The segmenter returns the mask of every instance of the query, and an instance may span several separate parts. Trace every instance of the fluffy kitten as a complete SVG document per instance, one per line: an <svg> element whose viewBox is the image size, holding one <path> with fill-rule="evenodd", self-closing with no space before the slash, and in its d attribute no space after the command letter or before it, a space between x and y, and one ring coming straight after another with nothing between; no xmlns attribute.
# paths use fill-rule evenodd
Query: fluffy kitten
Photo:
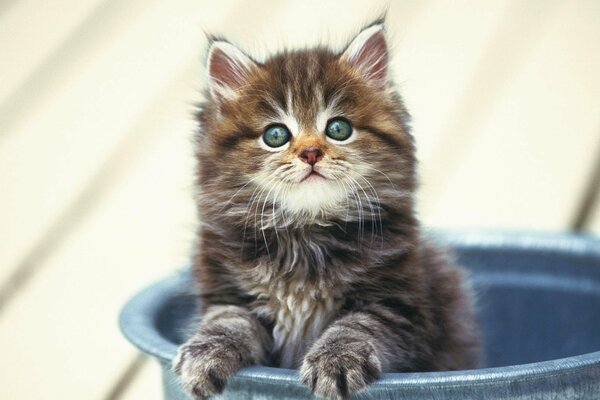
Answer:
<svg viewBox="0 0 600 400"><path fill-rule="evenodd" d="M317 395L336 399L345 398L365 387L385 371L429 371L477 368L479 347L469 291L465 288L462 270L448 261L444 254L424 240L414 214L415 154L406 111L388 76L388 51L381 22L364 29L340 55L323 48L283 52L259 64L226 41L212 41L208 57L208 95L200 110L196 152L199 163L197 181L201 226L193 273L200 288L203 318L197 332L181 347L174 366L185 388L199 398L222 392L228 378L244 365L261 364L301 369L301 379Z"/></svg>

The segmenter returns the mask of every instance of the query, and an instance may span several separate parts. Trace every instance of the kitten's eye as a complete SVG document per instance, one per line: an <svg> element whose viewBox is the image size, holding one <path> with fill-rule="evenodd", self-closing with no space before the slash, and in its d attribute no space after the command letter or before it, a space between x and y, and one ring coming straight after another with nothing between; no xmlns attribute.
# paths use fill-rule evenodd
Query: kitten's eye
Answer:
<svg viewBox="0 0 600 400"><path fill-rule="evenodd" d="M285 145L290 139L291 135L289 131L286 126L280 125L275 125L268 128L263 135L263 139L266 144L270 147L276 148Z"/></svg>
<svg viewBox="0 0 600 400"><path fill-rule="evenodd" d="M343 141L347 139L352 135L353 131L351 124L346 120L342 118L336 118L329 121L326 128L326 135L334 140Z"/></svg>

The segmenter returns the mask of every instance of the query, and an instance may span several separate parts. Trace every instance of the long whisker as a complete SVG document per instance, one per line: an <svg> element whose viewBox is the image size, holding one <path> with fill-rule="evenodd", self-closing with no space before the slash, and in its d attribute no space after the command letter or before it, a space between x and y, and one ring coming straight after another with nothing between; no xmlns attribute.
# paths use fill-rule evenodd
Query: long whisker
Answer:
<svg viewBox="0 0 600 400"><path fill-rule="evenodd" d="M368 186L373 194L375 198L376 205L377 211L377 217L379 224L381 240L381 241L383 245L383 224L381 214L381 201L379 196L375 188L366 177L365 177L361 174L356 172L356 173Z"/></svg>
<svg viewBox="0 0 600 400"><path fill-rule="evenodd" d="M364 195L366 199L365 199L369 206L371 212L371 216L374 216L375 214L372 202L369 196L359 182L349 175L346 176L350 179L357 185ZM376 224L373 218L371 218L371 244L374 240L374 239Z"/></svg>
<svg viewBox="0 0 600 400"><path fill-rule="evenodd" d="M360 167L365 167L369 169L373 170L383 175L391 185L393 190L395 190L395 186L391 179L390 179L388 175L378 169L373 167L369 165L364 165Z"/></svg>
<svg viewBox="0 0 600 400"><path fill-rule="evenodd" d="M221 208L218 212L222 212L225 208L227 206L232 203L235 197L245 188L257 178L255 177L253 178L252 178L246 183L237 190L231 197Z"/></svg>
<svg viewBox="0 0 600 400"><path fill-rule="evenodd" d="M351 192L356 200L358 206L357 210L358 214L358 234L359 244L362 243L362 239L364 232L364 212L362 202L359 194L356 185L347 173L341 172L349 181L346 183L352 188Z"/></svg>
<svg viewBox="0 0 600 400"><path fill-rule="evenodd" d="M261 231L264 241L265 247L270 260L271 257L268 242L267 240L263 223L263 219L265 206L267 199L273 188L272 183L275 179L275 177L273 177L268 181L269 191L264 199L263 206L261 211L260 226L259 230ZM256 234L256 228L258 228L258 224L257 220L258 216L258 206L262 201L258 201L255 213L255 236ZM265 187L261 192L261 196L266 191L267 187Z"/></svg>
<svg viewBox="0 0 600 400"><path fill-rule="evenodd" d="M266 227L264 226L263 219L265 212L265 210L269 196L273 190L279 186L276 180L265 197L265 199L263 202L262 210L260 214L260 221L261 229L263 236L265 240L265 246L269 247L268 246L267 239L265 233ZM277 225L275 221L275 200L276 192L274 196L272 201L273 205L273 216L272 214L273 229L275 232L275 236L277 239L277 245L281 245L279 238L279 233L277 233Z"/></svg>
<svg viewBox="0 0 600 400"><path fill-rule="evenodd" d="M285 210L285 208L280 206L281 213L285 230L286 230L286 233L289 237L289 233L288 228L289 222L287 214ZM286 198L288 193L290 189L288 184L284 183L283 185L283 189L282 198Z"/></svg>
<svg viewBox="0 0 600 400"><path fill-rule="evenodd" d="M249 221L249 218L251 214L250 211L255 203L257 206L254 210L254 234L255 252L257 249L257 231L256 233L257 225L257 216L258 208L258 204L260 204L260 199L265 191L266 187L257 186L258 192L252 196L251 200L247 208L246 218L244 227L244 231L243 240L245 240L245 236L247 231L247 225ZM273 180L274 178L270 179ZM268 247L267 250L268 252Z"/></svg>
<svg viewBox="0 0 600 400"><path fill-rule="evenodd" d="M349 218L349 212L350 206L348 196L346 196L346 212L344 220L344 227L343 229L345 233L347 230L347 225ZM343 192L347 192L350 191L350 188L346 189L347 186L343 180L337 179L337 176L335 181Z"/></svg>
<svg viewBox="0 0 600 400"><path fill-rule="evenodd" d="M241 261L243 258L243 250L246 236L248 220L249 212L251 207L254 202L255 197L261 188L260 186L257 186L254 190L251 196L246 209L246 216L244 224L242 240L242 244L241 248L240 257ZM255 248L256 246L256 239L255 241Z"/></svg>

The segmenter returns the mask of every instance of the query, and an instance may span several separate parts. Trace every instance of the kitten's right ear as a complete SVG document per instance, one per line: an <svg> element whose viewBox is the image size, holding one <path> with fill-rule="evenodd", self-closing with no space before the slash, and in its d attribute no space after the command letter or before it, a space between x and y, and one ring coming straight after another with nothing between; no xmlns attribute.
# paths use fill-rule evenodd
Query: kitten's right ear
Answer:
<svg viewBox="0 0 600 400"><path fill-rule="evenodd" d="M225 41L213 41L210 46L207 59L208 85L210 93L214 100L218 102L236 97L242 87L246 85L251 72L256 67L256 63L235 46Z"/></svg>
<svg viewBox="0 0 600 400"><path fill-rule="evenodd" d="M389 55L384 30L383 21L379 21L374 24L361 31L353 40L342 54L342 58L348 62L360 72L368 81L372 82L379 87L385 87L387 80Z"/></svg>

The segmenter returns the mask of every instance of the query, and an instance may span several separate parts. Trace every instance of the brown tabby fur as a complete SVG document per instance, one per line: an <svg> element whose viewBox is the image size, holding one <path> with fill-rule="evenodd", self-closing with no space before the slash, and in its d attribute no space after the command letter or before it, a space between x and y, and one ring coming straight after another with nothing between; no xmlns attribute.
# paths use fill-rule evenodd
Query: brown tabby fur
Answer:
<svg viewBox="0 0 600 400"><path fill-rule="evenodd" d="M201 398L223 391L227 379L243 366L259 363L301 369L301 378L315 394L330 398L344 398L366 386L385 371L428 371L464 369L478 367L479 346L469 290L464 285L463 271L422 237L414 211L416 152L403 102L388 81L382 86L360 73L354 65L326 48L283 52L260 64L254 63L231 99L209 94L198 115L200 128L196 138L198 205L201 220L198 245L194 261L194 275L200 288L204 317L197 333L181 349L174 366L187 390ZM321 195L310 182L290 183L286 172L302 150L309 146L320 148L330 169L356 175L340 186L347 194L343 203L317 211L293 212L286 210L286 188L305 185L304 197ZM287 150L272 153L256 145L267 125L277 117L278 108L294 115L301 135L293 137ZM338 111L352 123L358 139L344 146L329 141L314 125L320 111L335 100ZM276 190L256 179L259 174L271 174ZM344 179L340 172L329 184Z"/></svg>

